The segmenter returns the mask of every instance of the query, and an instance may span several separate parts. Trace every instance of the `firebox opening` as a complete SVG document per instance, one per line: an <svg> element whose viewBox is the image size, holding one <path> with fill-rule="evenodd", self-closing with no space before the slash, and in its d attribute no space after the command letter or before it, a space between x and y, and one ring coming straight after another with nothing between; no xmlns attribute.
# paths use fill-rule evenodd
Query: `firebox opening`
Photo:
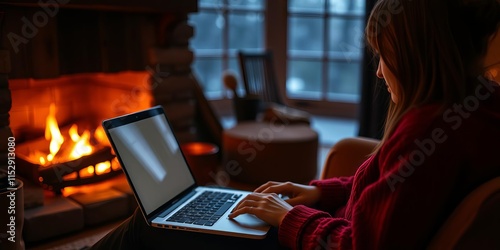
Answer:
<svg viewBox="0 0 500 250"><path fill-rule="evenodd" d="M16 79L10 80L13 104L11 111L11 128L19 144L19 152L23 160L28 177L34 181L40 182L45 188L58 191L65 187L92 183L102 179L106 176L112 176L121 173L120 167L113 154L108 141L100 124L103 119L151 107L152 99L148 72L127 71L119 73L98 73L64 76L54 79Z"/></svg>

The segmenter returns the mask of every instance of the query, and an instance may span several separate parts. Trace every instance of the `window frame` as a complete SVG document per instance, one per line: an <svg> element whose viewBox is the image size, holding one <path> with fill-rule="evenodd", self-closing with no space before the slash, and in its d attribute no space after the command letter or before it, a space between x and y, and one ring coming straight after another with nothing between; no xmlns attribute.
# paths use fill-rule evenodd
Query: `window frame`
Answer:
<svg viewBox="0 0 500 250"><path fill-rule="evenodd" d="M348 59L330 51L330 45L329 41L330 37L330 21L333 18L339 18L351 20L362 20L364 23L365 14L341 13L337 13L329 11L329 1L325 0L322 11L314 12L309 11L297 12L289 12L288 6L286 6L287 12L287 22L291 17L320 18L323 26L323 50L319 52L320 56L301 55L301 52L287 50L286 57L286 62L293 60L313 61L321 63L321 72L322 76L321 89L321 96L319 100L312 100L304 98L294 98L287 95L285 99L290 106L307 111L314 114L352 118L357 117L361 93L359 93L357 100L348 101L332 100L328 99L329 67L329 63L336 62L350 62L354 61L363 64L363 48L360 48L360 53L357 58ZM360 70L360 89L361 87L362 72Z"/></svg>
<svg viewBox="0 0 500 250"><path fill-rule="evenodd" d="M241 7L228 7L229 1L231 0L220 0L221 4L215 4L212 6L198 6L198 13L202 11L209 13L221 14L224 18L225 24L222 30L221 47L220 49L210 49L192 50L195 54L195 61L197 58L206 59L219 59L222 61L221 65L222 71L229 69L231 59L232 60L238 60L237 55L237 49L230 49L230 20L229 16L232 14L241 14L254 13L265 16L265 0L263 0L264 2L263 8ZM230 108L231 96L227 94L231 91L225 91L222 81L222 72L221 73L221 82L222 92L220 96L216 94L213 96L209 94L207 98L213 105L217 112L223 115L227 115L233 113ZM265 50L265 44L262 40L263 49L253 49L256 51ZM265 34L265 21L263 27L263 31ZM197 77L196 73L193 67L193 72Z"/></svg>
<svg viewBox="0 0 500 250"><path fill-rule="evenodd" d="M317 115L331 116L349 118L355 118L358 116L359 102L334 101L326 99L326 91L328 87L328 62L332 62L330 54L328 50L329 28L327 24L331 17L336 17L343 16L349 18L358 18L364 21L364 15L358 16L351 14L341 14L329 12L328 10L318 13L305 13L307 14L296 13L290 14L287 0L264 0L264 10L255 10L243 8L241 13L254 12L258 12L263 14L264 18L264 49L272 50L275 62L276 77L278 82L278 86L283 99L288 106L306 111L312 114ZM323 25L323 33L324 31L323 43L327 47L323 49L321 58L323 79L322 86L323 93L321 100L314 100L289 97L286 93L286 84L288 65L288 60L292 59L312 59L309 57L299 57L294 55L290 56L288 49L288 21L290 16L303 16L322 16ZM223 38L222 65L223 69L227 69L229 65L229 60L236 58L236 51L229 50L229 21L228 17L230 12L239 11L237 8L227 8L225 4L222 11L226 20L226 26L223 30ZM221 99L214 99L209 101L217 114L223 116L233 114L231 97L225 92ZM195 52L196 57L207 58L219 58L217 52L213 53L202 53L201 55ZM363 63L363 49L361 49L358 61ZM199 7L199 11L207 8ZM227 0L223 1L227 4Z"/></svg>

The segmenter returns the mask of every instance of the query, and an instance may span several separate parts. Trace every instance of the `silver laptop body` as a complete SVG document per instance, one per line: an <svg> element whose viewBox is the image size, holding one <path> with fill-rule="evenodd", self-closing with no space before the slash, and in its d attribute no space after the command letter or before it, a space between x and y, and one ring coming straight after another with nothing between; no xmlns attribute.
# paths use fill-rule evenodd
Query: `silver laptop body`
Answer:
<svg viewBox="0 0 500 250"><path fill-rule="evenodd" d="M133 191L142 213L148 224L154 227L200 232L257 239L264 239L271 226L252 215L241 215L234 219L227 219L228 215L237 203L250 192L231 189L211 187L198 186L185 159L162 107L156 106L145 110L105 120L102 123L103 127ZM195 218L191 220L192 208L185 208L188 204L203 195L204 202L216 197L219 199L212 209L212 205L201 208L201 213L195 213L206 215L203 219ZM181 216L177 212L190 212ZM216 216L210 215L209 212L215 212ZM221 195L221 193L229 193L229 195Z"/></svg>

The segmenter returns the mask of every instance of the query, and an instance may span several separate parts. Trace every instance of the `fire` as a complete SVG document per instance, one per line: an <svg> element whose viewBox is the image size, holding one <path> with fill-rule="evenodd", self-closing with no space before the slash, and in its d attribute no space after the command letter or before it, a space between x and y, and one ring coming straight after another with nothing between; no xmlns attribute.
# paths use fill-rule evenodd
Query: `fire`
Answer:
<svg viewBox="0 0 500 250"><path fill-rule="evenodd" d="M80 137L76 131L75 134L71 134L71 129L70 131L70 135L73 141L73 138L75 143L75 144L69 156L69 160L74 160L86 155L90 155L93 151L93 147L90 145L89 141L90 133L89 131L85 131Z"/></svg>
<svg viewBox="0 0 500 250"><path fill-rule="evenodd" d="M56 118L56 108L54 104L50 104L49 113L46 119L45 139L49 141L49 153L45 154L39 151L31 154L30 158L37 162L42 166L48 166L52 164L75 160L84 156L92 154L94 152L96 144L105 145L109 145L106 136L102 127L98 127L92 134L89 130L82 131L81 135L78 131L78 126L74 123L63 137ZM94 166L89 166L79 171L81 178L89 177L95 174L98 175L110 172L113 164L109 161L99 163ZM68 179L76 178L76 176L67 176Z"/></svg>
<svg viewBox="0 0 500 250"><path fill-rule="evenodd" d="M95 168L96 174L100 175L101 174L109 172L111 168L111 163L108 161L104 162L103 162L96 164Z"/></svg>
<svg viewBox="0 0 500 250"><path fill-rule="evenodd" d="M50 140L50 147L49 145L50 154L47 155L47 159L50 163L52 161L57 153L60 149L64 141L64 139L59 129L59 127L57 121L55 117L55 106L52 102L49 109L49 114L46 120L45 137L46 140Z"/></svg>

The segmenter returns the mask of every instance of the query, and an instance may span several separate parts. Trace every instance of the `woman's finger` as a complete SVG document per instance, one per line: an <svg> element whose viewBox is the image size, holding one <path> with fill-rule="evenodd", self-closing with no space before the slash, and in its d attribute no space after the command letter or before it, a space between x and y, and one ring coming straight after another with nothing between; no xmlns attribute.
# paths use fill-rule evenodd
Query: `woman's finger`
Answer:
<svg viewBox="0 0 500 250"><path fill-rule="evenodd" d="M272 186L280 184L280 182L279 182L270 181L260 186L256 189L253 191L256 193L260 193L264 190Z"/></svg>
<svg viewBox="0 0 500 250"><path fill-rule="evenodd" d="M275 185L270 186L263 190L261 193L274 193L281 194L289 196L293 196L294 192L294 185L288 182L284 182L286 183L279 183Z"/></svg>
<svg viewBox="0 0 500 250"><path fill-rule="evenodd" d="M250 214L254 215L258 217L259 216L255 213L258 212L258 208L254 207L245 206L245 207L240 208L234 211L228 215L228 218L232 219L242 214Z"/></svg>
<svg viewBox="0 0 500 250"><path fill-rule="evenodd" d="M250 207L254 207L258 205L257 202L258 201L246 199L244 200L243 200L236 206L234 206L236 207L232 210L235 211L241 208L246 206Z"/></svg>
<svg viewBox="0 0 500 250"><path fill-rule="evenodd" d="M250 193L245 197L237 204L233 210L234 211L238 208L242 206L242 202L243 203L250 201L255 201L260 200L260 195L257 193Z"/></svg>

